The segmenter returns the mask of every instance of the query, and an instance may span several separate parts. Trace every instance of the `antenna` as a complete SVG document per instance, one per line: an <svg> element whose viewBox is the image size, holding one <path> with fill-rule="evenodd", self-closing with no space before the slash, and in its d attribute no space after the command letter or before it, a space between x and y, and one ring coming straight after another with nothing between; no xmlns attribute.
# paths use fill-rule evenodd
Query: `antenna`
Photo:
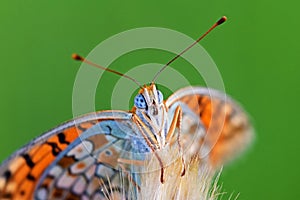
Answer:
<svg viewBox="0 0 300 200"><path fill-rule="evenodd" d="M152 81L152 82L156 82L155 81L162 71L173 62L187 51L190 49L200 41L208 34L214 29L218 26L225 22L227 19L227 17L225 16L223 16L201 36L193 43L185 49L180 53L178 54L166 64L157 72Z"/></svg>
<svg viewBox="0 0 300 200"><path fill-rule="evenodd" d="M132 81L136 84L141 88L143 88L139 82L133 78L119 72L111 69L107 68L104 67L94 63L79 55L75 53L71 55L74 60L77 60L85 63L98 68L102 69L102 70L110 72L126 78Z"/></svg>

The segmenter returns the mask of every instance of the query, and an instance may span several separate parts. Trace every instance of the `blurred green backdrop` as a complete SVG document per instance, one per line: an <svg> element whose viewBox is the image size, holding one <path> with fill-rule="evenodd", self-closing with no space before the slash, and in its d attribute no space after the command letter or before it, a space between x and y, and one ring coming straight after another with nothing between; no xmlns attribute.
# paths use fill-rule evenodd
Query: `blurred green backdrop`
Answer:
<svg viewBox="0 0 300 200"><path fill-rule="evenodd" d="M240 193L239 199L249 200L258 199L294 199L300 195L299 184L299 169L300 157L299 144L300 136L297 124L299 112L299 45L299 2L289 0L285 2L267 0L241 1L236 0L219 2L190 0L184 1L136 1L76 1L45 1L30 0L26 1L3 1L0 8L0 47L1 69L0 77L1 99L0 107L1 121L0 160L4 159L21 146L45 131L72 117L72 91L76 73L80 64L69 58L73 51L86 55L99 43L114 34L136 27L153 26L174 29L195 39L222 15L227 15L229 21L201 42L218 66L223 77L227 92L243 104L252 117L256 132L256 139L251 149L243 156L223 171L220 182L225 192L223 199L228 199L231 193ZM159 55L157 60L146 53L133 54L132 59L120 59L112 67L122 70L121 66L132 66L132 60L138 60L138 63L157 62L164 63L170 59L170 54ZM101 91L104 94L109 94L111 87L109 81L114 81L119 78L109 74L107 90ZM110 100L102 100L96 109L106 109Z"/></svg>

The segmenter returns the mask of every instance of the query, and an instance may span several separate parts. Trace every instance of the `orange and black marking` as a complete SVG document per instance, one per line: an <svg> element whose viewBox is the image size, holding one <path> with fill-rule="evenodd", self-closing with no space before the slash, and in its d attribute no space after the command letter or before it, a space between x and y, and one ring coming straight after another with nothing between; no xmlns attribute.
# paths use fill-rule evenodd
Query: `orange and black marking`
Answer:
<svg viewBox="0 0 300 200"><path fill-rule="evenodd" d="M35 145L23 153L17 156L8 162L5 170L2 174L0 178L0 199L32 199L33 197L34 190L39 179L43 172L52 162L61 151L62 151L84 131L89 128L93 126L98 121L89 121L68 128L49 138L44 142L40 144Z"/></svg>
<svg viewBox="0 0 300 200"><path fill-rule="evenodd" d="M212 149L209 155L211 164L214 166L218 166L224 164L224 162L230 159L237 152L241 152L236 149L241 149L249 140L250 134L246 131L249 131L250 127L250 123L246 115L239 106L235 105L232 100L219 98L215 98L208 95L202 95L188 95L181 98L177 100L187 105L199 118L207 130L206 135L206 142L213 145Z"/></svg>

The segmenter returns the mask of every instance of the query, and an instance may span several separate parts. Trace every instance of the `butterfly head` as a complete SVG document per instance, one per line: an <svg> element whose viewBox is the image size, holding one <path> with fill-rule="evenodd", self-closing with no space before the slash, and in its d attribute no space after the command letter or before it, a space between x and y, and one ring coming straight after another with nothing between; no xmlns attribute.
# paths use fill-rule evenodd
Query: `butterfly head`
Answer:
<svg viewBox="0 0 300 200"><path fill-rule="evenodd" d="M148 86L145 85L139 92L134 99L134 101L135 109L138 110L146 112L149 116L154 116L158 115L163 106L164 102L163 101L163 95L161 91L157 90L155 85L156 84L152 83Z"/></svg>
<svg viewBox="0 0 300 200"><path fill-rule="evenodd" d="M132 111L135 115L138 120L138 124L144 127L148 127L148 130L150 130L156 139L158 143L157 149L164 146L168 123L167 112L162 93L156 89L156 84L152 83L141 88L141 89L134 99L134 107Z"/></svg>

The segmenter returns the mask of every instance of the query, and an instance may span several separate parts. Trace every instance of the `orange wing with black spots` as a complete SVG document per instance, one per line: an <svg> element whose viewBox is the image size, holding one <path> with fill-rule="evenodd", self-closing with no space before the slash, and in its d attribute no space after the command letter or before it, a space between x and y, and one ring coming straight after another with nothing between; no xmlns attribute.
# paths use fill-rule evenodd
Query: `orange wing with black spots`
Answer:
<svg viewBox="0 0 300 200"><path fill-rule="evenodd" d="M119 162L119 158L130 160L137 158L134 154L141 152L134 145L134 141L141 141L138 130L136 126L132 123L132 114L127 112L115 111L107 111L105 112L100 112L96 124L82 133L62 151L55 158L47 167L40 176L34 189L34 199L40 200L49 199L111 199L115 198L119 199L123 199L133 195L139 187L139 175L135 174L133 169L138 169L134 166Z"/></svg>
<svg viewBox="0 0 300 200"><path fill-rule="evenodd" d="M176 92L167 99L166 104L170 110L174 109L177 105L181 106L183 111L182 126L183 131L182 136L182 140L183 144L189 144L184 147L188 148L187 152L192 152L191 154L197 152L203 156L208 156L210 163L214 166L219 166L223 164L245 149L250 142L253 135L251 125L247 115L240 106L225 94L212 89L199 87L187 87ZM191 123L189 117L192 119L198 119L200 124L198 132L203 131L204 132L203 137L197 138L192 138L195 132L194 123ZM192 143L191 145L192 140L197 140ZM202 130L203 126L205 130Z"/></svg>
<svg viewBox="0 0 300 200"><path fill-rule="evenodd" d="M88 129L97 123L99 119L97 119L97 114L94 113L65 123L35 139L29 144L20 149L7 160L2 163L0 170L0 199L32 199L37 182L43 172L53 161L57 156L62 151L80 135L84 131Z"/></svg>

